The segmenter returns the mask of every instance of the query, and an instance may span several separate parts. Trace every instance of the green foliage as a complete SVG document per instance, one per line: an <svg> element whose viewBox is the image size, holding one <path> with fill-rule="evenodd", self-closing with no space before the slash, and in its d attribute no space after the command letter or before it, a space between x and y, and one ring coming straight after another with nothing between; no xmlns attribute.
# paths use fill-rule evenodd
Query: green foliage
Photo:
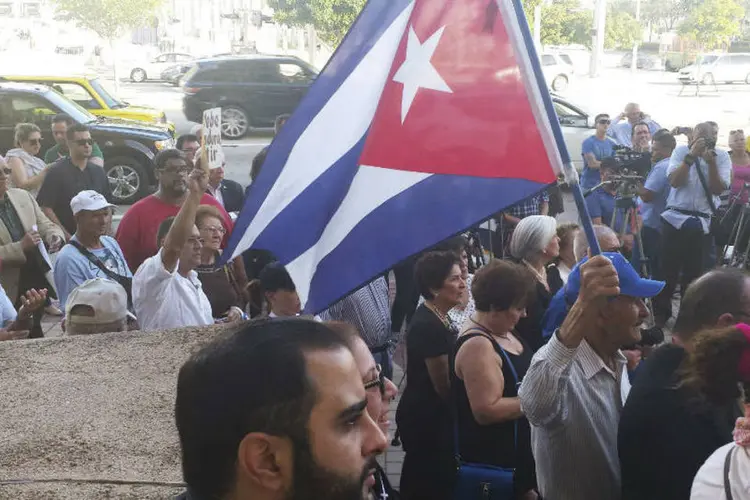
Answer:
<svg viewBox="0 0 750 500"><path fill-rule="evenodd" d="M744 8L735 0L704 0L690 10L688 17L680 24L678 30L680 35L687 37L696 41L705 49L714 49L730 41L732 37L740 34L742 26L741 22L744 16Z"/></svg>
<svg viewBox="0 0 750 500"><path fill-rule="evenodd" d="M590 30L593 20L593 13L589 10L581 9L579 0L557 0L550 5L542 7L541 34L541 40L544 45L556 45L579 44L590 46L591 42ZM533 12L529 14L533 17Z"/></svg>
<svg viewBox="0 0 750 500"><path fill-rule="evenodd" d="M314 26L322 40L334 47L338 46L363 7L367 0L269 0L269 6L274 9L274 18L281 23L296 26L304 26L310 24Z"/></svg>
<svg viewBox="0 0 750 500"><path fill-rule="evenodd" d="M641 13L641 20L645 22L650 22L653 30L657 32L670 31L675 27L677 21L686 16L692 0L647 0L642 4Z"/></svg>
<svg viewBox="0 0 750 500"><path fill-rule="evenodd" d="M112 40L119 37L127 30L146 25L153 16L164 0L52 0L60 15L76 23L81 27L92 31L104 39Z"/></svg>
<svg viewBox="0 0 750 500"><path fill-rule="evenodd" d="M634 43L641 41L642 35L642 28L640 23L629 12L621 10L608 9L606 22L604 46L608 49L629 49L633 47Z"/></svg>

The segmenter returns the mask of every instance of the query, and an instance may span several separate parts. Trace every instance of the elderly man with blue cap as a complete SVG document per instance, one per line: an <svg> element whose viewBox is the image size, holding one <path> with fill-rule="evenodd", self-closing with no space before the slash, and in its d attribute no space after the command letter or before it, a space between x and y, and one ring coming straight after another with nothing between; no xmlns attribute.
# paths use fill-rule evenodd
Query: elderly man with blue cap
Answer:
<svg viewBox="0 0 750 500"><path fill-rule="evenodd" d="M571 294L576 298L565 320L546 345L535 354L519 391L522 410L532 426L532 446L536 462L540 493L545 500L568 499L585 500L620 499L620 468L617 449L617 436L619 417L630 388L626 370L627 361L620 348L640 341L640 326L649 314L643 299L654 297L663 289L665 283L642 278L620 253L606 253L581 262L570 274L566 295Z"/></svg>

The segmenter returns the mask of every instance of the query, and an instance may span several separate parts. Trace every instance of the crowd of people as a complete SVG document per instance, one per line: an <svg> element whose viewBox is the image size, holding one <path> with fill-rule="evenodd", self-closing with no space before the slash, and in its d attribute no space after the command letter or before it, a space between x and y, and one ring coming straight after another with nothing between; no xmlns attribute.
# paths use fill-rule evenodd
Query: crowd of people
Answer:
<svg viewBox="0 0 750 500"><path fill-rule="evenodd" d="M742 401L750 392L750 276L740 269L718 268L711 220L725 190L745 204L750 159L743 131L731 131L730 153L716 146L718 126L708 121L688 130L664 130L631 103L614 121L606 114L597 115L595 135L583 142L583 181L601 255L593 257L584 233L576 223L560 224L550 215L556 193L540 193L495 215L499 257L477 266L474 249L465 236L455 236L401 263L315 316L305 317L291 275L270 254L256 249L217 267L233 227L233 215L253 192L223 178L223 169L203 169L200 130L177 138L177 148L161 151L154 159L158 190L130 207L113 234L113 211L100 151L86 128L61 115L54 119L55 148L42 154L40 129L27 123L16 126L16 146L0 164L0 341L42 336L41 317L59 302L66 335L229 325L231 330L191 357L180 370L175 410L187 499L391 499L422 500L496 498L564 500L721 498L750 497L748 431ZM649 156L652 168L632 194L635 217L626 217L618 149ZM405 453L398 492L376 458L386 450L390 430L396 433ZM388 407L396 397L394 352L398 343L405 349L405 382L391 430ZM671 342L649 347L641 343L643 327L664 324L675 314ZM266 152L262 150L249 170L258 177ZM680 308L672 312L672 297L678 286L682 297ZM677 147L677 134L687 134L689 144ZM395 299L388 293L395 279Z"/></svg>

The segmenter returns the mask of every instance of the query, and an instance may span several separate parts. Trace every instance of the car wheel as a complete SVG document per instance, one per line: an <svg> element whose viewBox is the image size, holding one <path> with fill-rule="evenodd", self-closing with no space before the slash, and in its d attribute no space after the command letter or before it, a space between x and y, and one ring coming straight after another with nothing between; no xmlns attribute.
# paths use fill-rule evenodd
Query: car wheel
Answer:
<svg viewBox="0 0 750 500"><path fill-rule="evenodd" d="M552 85L552 89L556 92L561 92L567 89L569 81L566 75L559 75L554 78Z"/></svg>
<svg viewBox="0 0 750 500"><path fill-rule="evenodd" d="M710 73L705 73L701 81L703 85L710 85L714 84L714 76Z"/></svg>
<svg viewBox="0 0 750 500"><path fill-rule="evenodd" d="M222 107L222 121L221 125L222 129L222 136L227 139L239 139L245 136L250 127L250 122L247 113L240 107L229 105L231 106Z"/></svg>
<svg viewBox="0 0 750 500"><path fill-rule="evenodd" d="M139 83L145 81L147 77L146 71L144 69L140 68L136 68L131 71L131 73L130 77L133 82Z"/></svg>
<svg viewBox="0 0 750 500"><path fill-rule="evenodd" d="M148 176L146 171L142 164L132 158L121 156L112 159L105 162L105 169L108 179L113 203L117 204L128 205L132 204L144 197L147 193L148 189Z"/></svg>

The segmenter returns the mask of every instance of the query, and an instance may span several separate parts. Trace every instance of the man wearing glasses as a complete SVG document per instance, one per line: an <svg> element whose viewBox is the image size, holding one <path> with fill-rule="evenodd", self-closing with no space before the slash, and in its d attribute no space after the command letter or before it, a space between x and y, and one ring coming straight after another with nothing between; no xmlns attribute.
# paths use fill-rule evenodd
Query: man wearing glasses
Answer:
<svg viewBox="0 0 750 500"><path fill-rule="evenodd" d="M68 128L72 126L74 122L70 116L61 112L53 117L51 126L56 145L46 151L44 158L45 163L51 164L69 155L66 133ZM94 143L92 148L92 152L90 160L93 164L104 167L103 153L98 145Z"/></svg>
<svg viewBox="0 0 750 500"><path fill-rule="evenodd" d="M611 121L608 114L600 114L595 117L595 134L584 141L582 145L582 152L584 163L583 173L580 182L583 189L591 189L598 185L601 181L600 172L601 160L605 158L613 156L615 143L607 134Z"/></svg>
<svg viewBox="0 0 750 500"><path fill-rule="evenodd" d="M155 159L158 188L157 192L135 203L124 215L117 229L116 238L130 267L134 273L144 261L157 253L157 232L160 224L167 218L176 216L188 196L188 174L193 169L183 153L175 148L159 152ZM231 220L222 206L209 194L204 193L199 204L213 205L220 210L225 226L228 230L224 243L233 226Z"/></svg>
<svg viewBox="0 0 750 500"><path fill-rule="evenodd" d="M38 193L37 200L43 211L48 218L63 228L67 241L76 230L76 222L70 206L71 200L80 192L86 190L93 190L107 197L110 191L107 177L103 169L91 162L94 143L88 127L81 124L75 124L67 129L66 133L69 155L61 159L50 168Z"/></svg>

